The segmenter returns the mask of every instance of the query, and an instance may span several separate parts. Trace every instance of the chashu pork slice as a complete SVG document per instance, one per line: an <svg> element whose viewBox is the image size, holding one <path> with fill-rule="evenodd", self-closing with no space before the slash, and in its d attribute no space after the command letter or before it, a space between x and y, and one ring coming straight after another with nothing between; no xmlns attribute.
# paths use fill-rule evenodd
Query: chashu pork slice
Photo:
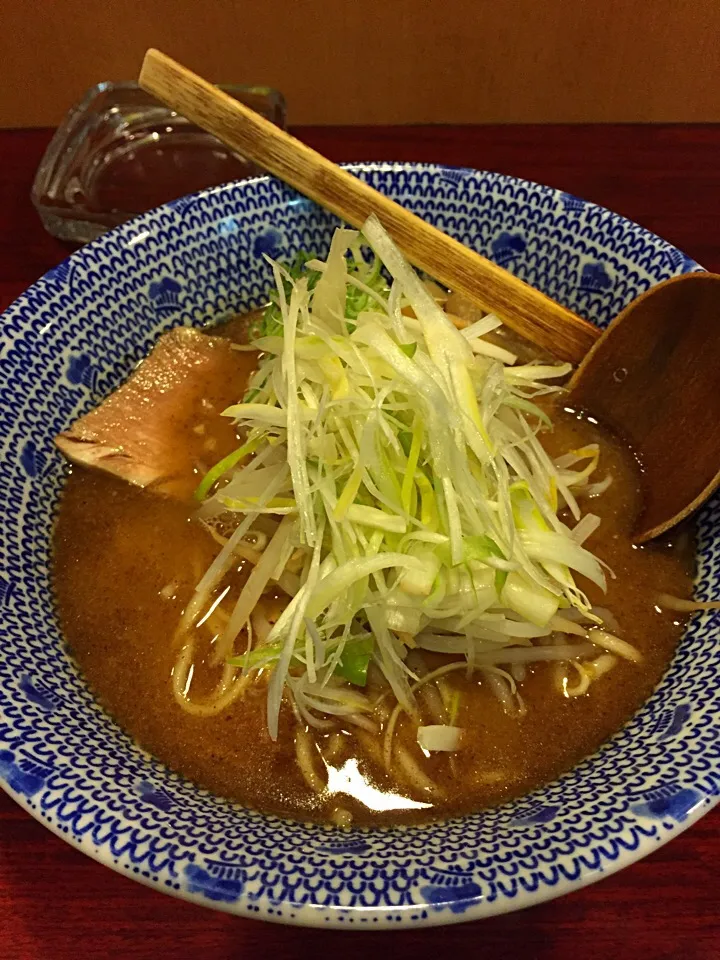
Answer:
<svg viewBox="0 0 720 960"><path fill-rule="evenodd" d="M54 439L57 446L70 461L108 472L138 486L176 497L189 497L200 477L209 467L237 445L235 427L229 419L219 416L224 409L242 398L256 354L234 350L229 339L203 333L191 328L176 328L160 337L151 353L140 364L127 381L98 406Z"/></svg>

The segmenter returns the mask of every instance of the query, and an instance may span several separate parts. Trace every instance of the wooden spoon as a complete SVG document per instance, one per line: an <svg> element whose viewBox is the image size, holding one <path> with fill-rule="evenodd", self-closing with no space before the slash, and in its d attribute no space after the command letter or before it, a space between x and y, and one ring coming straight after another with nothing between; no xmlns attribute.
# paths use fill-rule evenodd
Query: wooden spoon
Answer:
<svg viewBox="0 0 720 960"><path fill-rule="evenodd" d="M669 529L696 509L720 483L720 376L716 370L720 355L720 276L704 273L688 274L657 285L627 306L603 335L595 326L398 205L161 52L148 50L139 79L141 87L236 150L353 226L360 228L370 214L375 213L413 265L497 315L518 334L559 358L580 364L570 383L568 404L588 411L624 437L632 446L643 468L644 506L634 531L635 542L645 542Z"/></svg>

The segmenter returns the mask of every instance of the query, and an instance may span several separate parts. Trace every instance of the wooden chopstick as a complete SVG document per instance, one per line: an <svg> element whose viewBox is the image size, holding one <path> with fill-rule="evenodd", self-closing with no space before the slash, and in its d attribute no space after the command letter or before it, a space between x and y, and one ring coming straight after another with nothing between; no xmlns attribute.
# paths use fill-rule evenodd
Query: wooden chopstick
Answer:
<svg viewBox="0 0 720 960"><path fill-rule="evenodd" d="M157 50L151 49L146 53L139 80L141 87L248 158L358 229L371 213L375 213L406 256L416 266L454 291L458 291L484 309L498 314L511 329L553 355L576 363L583 358L600 334L594 326L492 262L459 243L344 170L224 92Z"/></svg>

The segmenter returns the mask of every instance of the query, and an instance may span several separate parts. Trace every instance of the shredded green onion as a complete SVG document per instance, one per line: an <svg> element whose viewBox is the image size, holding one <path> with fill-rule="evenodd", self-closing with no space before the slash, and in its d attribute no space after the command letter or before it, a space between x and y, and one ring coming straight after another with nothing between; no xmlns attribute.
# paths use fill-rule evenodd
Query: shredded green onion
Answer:
<svg viewBox="0 0 720 960"><path fill-rule="evenodd" d="M242 460L255 451L260 445L263 437L259 436L253 440L249 441L228 455L216 464L207 472L194 492L194 497L199 500L203 500L218 480L232 469Z"/></svg>
<svg viewBox="0 0 720 960"><path fill-rule="evenodd" d="M587 489L600 452L591 446L552 461L536 436L550 421L532 398L560 389L548 381L566 376L569 366L535 363L518 366L510 352L493 348L482 338L500 325L492 316L459 333L374 216L361 231L336 230L326 262L303 254L288 268L273 263L277 289L255 335L261 361L246 398L224 412L249 431L249 441L210 469L195 493L206 512L284 513L282 550L262 567L262 584L280 576L291 555L300 558L297 591L266 639L229 661L247 670L271 669L267 723L276 737L281 695L289 689L301 716L310 722L322 703L334 714L354 714L372 662L382 673L404 709L415 713L413 676L405 658L416 637L427 648L467 657L467 665L504 663L549 633L560 608L592 623L598 620L574 579L575 572L604 587L604 568L582 542L598 525L595 516L583 521L573 491ZM228 633L246 623L261 578L251 577L238 600ZM559 516L566 507L576 517L576 536ZM460 703L455 693L448 707L452 725ZM599 632L596 636L608 648L617 639Z"/></svg>

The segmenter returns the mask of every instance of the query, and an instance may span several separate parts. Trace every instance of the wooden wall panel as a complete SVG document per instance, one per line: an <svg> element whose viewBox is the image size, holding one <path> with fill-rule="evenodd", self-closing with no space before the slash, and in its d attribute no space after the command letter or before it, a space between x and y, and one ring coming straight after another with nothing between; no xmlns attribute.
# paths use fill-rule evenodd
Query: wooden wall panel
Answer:
<svg viewBox="0 0 720 960"><path fill-rule="evenodd" d="M102 79L134 79L146 46L157 46L214 80L273 84L287 94L291 121L298 123L720 121L720 0L412 0L0 0L0 126L54 124L89 85Z"/></svg>

